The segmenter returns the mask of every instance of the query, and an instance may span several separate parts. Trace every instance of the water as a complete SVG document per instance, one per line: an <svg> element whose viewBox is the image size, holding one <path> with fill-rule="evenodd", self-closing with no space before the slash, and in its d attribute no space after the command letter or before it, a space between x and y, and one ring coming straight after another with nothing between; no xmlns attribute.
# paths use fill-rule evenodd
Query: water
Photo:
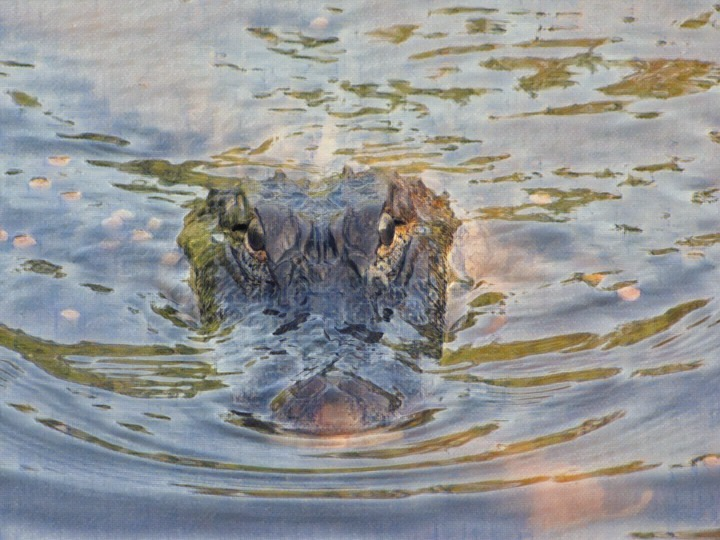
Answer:
<svg viewBox="0 0 720 540"><path fill-rule="evenodd" d="M338 2L211 4L200 2L5 2L0 17L2 76L0 151L0 255L2 307L0 342L1 537L292 537L545 538L694 537L719 529L718 361L719 149L720 12L711 2L516 2L473 4ZM385 167L420 176L436 191L448 191L456 215L464 221L450 256L457 278L451 287L444 358L425 368L436 410L416 426L380 435L322 441L264 434L235 424L228 412L238 375L224 356L222 339L204 340L183 310L191 305L187 266L175 243L190 201L235 178L264 179L280 168L294 178L318 181L349 165Z"/></svg>

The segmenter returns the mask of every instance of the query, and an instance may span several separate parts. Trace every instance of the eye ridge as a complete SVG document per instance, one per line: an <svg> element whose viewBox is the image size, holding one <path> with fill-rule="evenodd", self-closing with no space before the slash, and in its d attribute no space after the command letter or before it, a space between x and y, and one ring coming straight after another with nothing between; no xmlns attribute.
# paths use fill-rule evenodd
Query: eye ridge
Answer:
<svg viewBox="0 0 720 540"><path fill-rule="evenodd" d="M263 229L257 218L253 218L247 226L246 241L249 247L254 251L263 251L265 248L265 237Z"/></svg>
<svg viewBox="0 0 720 540"><path fill-rule="evenodd" d="M395 229L396 223L392 216L385 211L381 216L378 225L378 231L381 244L385 246L390 246L395 238Z"/></svg>

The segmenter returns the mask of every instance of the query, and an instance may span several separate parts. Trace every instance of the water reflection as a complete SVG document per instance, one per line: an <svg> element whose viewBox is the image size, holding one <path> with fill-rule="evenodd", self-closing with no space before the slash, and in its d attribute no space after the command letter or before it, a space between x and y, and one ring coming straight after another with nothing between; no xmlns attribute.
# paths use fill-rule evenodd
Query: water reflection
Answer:
<svg viewBox="0 0 720 540"><path fill-rule="evenodd" d="M191 397L200 391L220 389L225 385L219 380L212 378L216 374L214 366L206 363L180 360L181 355L202 355L202 350L181 345L176 347L158 346L112 345L86 342L70 345L60 344L30 336L21 331L0 325L0 345L19 354L53 376L77 384L90 386L136 397ZM172 357L164 360L152 360L156 356Z"/></svg>
<svg viewBox="0 0 720 540"><path fill-rule="evenodd" d="M582 527L597 537L701 537L715 534L718 522L711 491L718 458L717 407L718 244L718 70L717 9L701 1L672 5L518 2L482 6L383 3L210 6L200 2L50 4L36 0L7 3L1 16L1 103L0 268L3 272L0 371L3 471L28 487L37 479L79 491L96 485L98 506L120 492L189 497L211 513L233 497L298 500L297 514L308 499L320 499L318 522L338 513L333 499L392 500L381 513L397 515L388 531L411 534L432 517L435 536L460 536L454 522L487 537L574 537ZM210 188L260 191L263 180L280 168L317 197L345 164L417 174L438 193L447 191L462 228L456 236L444 352L440 362L419 362L427 382L416 410L402 426L356 437L306 438L233 411L233 390L256 364L277 361L268 349L251 349L247 327L200 320L187 282L189 269L176 243L199 237L198 250L213 244L213 236L183 223ZM0 503L3 524L48 524L38 509L55 504L37 487L22 508ZM428 500L458 521L420 514ZM133 536L143 525L116 521L124 536ZM362 506L364 524L381 511ZM300 375L278 371L278 383Z"/></svg>

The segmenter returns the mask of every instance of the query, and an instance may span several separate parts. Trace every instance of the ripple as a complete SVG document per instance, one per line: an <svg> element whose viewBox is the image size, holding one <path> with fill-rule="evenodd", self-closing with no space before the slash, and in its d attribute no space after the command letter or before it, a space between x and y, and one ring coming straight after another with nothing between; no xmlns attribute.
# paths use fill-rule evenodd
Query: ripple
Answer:
<svg viewBox="0 0 720 540"><path fill-rule="evenodd" d="M376 450L360 450L354 451L322 454L318 456L322 458L326 457L333 458L360 458L387 459L412 456L414 455L442 451L461 446L480 437L483 437L499 429L499 424L487 424L480 426L475 426L465 431L442 436L401 447L395 448L388 448Z"/></svg>
<svg viewBox="0 0 720 540"><path fill-rule="evenodd" d="M408 536L458 536L471 530L482 536L618 537L629 532L649 537L714 535L712 497L707 497L720 460L716 433L718 365L718 196L718 16L707 6L633 4L614 11L599 3L584 3L569 13L544 0L527 7L514 0L496 9L422 2L337 8L311 2L282 6L251 1L241 10L181 1L173 10L108 4L88 15L81 7L50 8L43 2L14 2L1 15L2 43L4 184L0 212L0 266L5 309L0 322L3 464L11 485L0 500L23 493L24 505L8 507L12 529L84 537L123 522L125 537L144 529L143 518L79 523L88 510L72 502L91 485L94 497L116 508L187 504L188 512L156 512L157 530L170 531L169 516L218 515L218 537L236 533L237 502L218 498L242 497L285 522L284 537L312 503L315 533L350 510L360 522L387 523L384 535L397 536L421 522ZM418 175L438 194L445 191L458 219L467 220L487 243L458 235L458 297L440 362L421 362L422 390L399 423L352 437L309 437L269 422L264 411L245 416L231 412L252 362L272 364L280 347L241 323L225 328L193 318L193 300L169 292L191 280L175 240L185 217L210 188L262 191L264 178L278 169L320 198L329 178L347 165ZM77 520L78 534L55 530L58 515ZM302 370L296 364L263 386L282 385ZM212 256L215 236L202 237L200 255ZM48 498L45 489L28 487L46 482L64 497ZM243 348L264 340L264 351ZM291 509L274 499L296 499Z"/></svg>
<svg viewBox="0 0 720 540"><path fill-rule="evenodd" d="M613 467L586 471L569 475L536 476L516 479L497 479L474 482L443 484L414 489L380 489L370 490L350 489L306 490L296 489L292 490L272 489L259 490L230 488L192 484L176 484L177 486L187 488L198 494L213 495L230 497L249 496L267 498L359 499L397 499L430 494L462 494L485 493L522 487L549 482L561 483L644 472L657 468L658 464L648 464L638 461Z"/></svg>
<svg viewBox="0 0 720 540"><path fill-rule="evenodd" d="M689 314L706 306L711 299L700 299L681 304L668 310L660 316L629 322L622 325L616 330L603 336L592 333L577 333L509 343L495 343L479 347L467 345L454 350L448 350L441 360L441 365L446 366L465 363L470 363L475 365L484 363L517 360L528 356L551 353L570 353L600 348L604 350L630 346L665 332Z"/></svg>
<svg viewBox="0 0 720 540"><path fill-rule="evenodd" d="M75 383L113 391L120 394L142 397L192 396L201 391L218 389L225 386L222 382L213 378L216 369L211 364L179 360L154 360L141 357L189 355L200 354L207 350L185 347L114 345L86 342L70 345L59 344L30 336L21 331L0 325L0 345L17 352L43 370L58 378ZM92 363L78 361L79 357L94 359Z"/></svg>
<svg viewBox="0 0 720 540"><path fill-rule="evenodd" d="M191 457L162 452L151 452L133 449L114 443L58 420L45 417L36 417L37 422L55 431L113 452L140 458L155 462L170 463L187 467L204 469L290 475L312 475L363 474L387 471L410 471L441 468L474 463L482 463L527 453L570 442L593 432L623 417L624 413L619 411L601 418L587 420L575 427L528 440L499 445L499 449L449 458L382 465L372 465L339 467L335 466L297 467L277 467L265 465L256 465ZM409 450L390 449L385 451L373 451L369 454L331 454L324 457L390 459L446 450L438 445L438 441L464 441L463 444L480 436L485 436L495 431L495 427L483 426L462 435L457 434L416 444ZM146 432L144 427L133 424L120 424L132 431Z"/></svg>

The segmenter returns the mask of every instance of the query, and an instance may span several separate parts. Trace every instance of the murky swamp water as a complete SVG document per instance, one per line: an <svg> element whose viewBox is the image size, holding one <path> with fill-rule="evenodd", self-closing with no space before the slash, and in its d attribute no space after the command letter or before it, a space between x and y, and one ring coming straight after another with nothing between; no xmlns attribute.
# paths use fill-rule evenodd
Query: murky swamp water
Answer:
<svg viewBox="0 0 720 540"><path fill-rule="evenodd" d="M394 2L8 1L0 9L0 355L0 537L227 537L604 538L720 535L720 291L717 266L720 255L720 7L710 2ZM349 166L378 167L420 176L437 192L447 191L461 226L450 256L454 270L443 357L423 366L429 416L396 432L331 441L265 434L236 424L228 412L244 370L227 352L247 337L239 327L228 336L203 336L182 308L191 302L187 264L175 242L191 201L213 188L250 178L261 181L278 169L312 184Z"/></svg>

